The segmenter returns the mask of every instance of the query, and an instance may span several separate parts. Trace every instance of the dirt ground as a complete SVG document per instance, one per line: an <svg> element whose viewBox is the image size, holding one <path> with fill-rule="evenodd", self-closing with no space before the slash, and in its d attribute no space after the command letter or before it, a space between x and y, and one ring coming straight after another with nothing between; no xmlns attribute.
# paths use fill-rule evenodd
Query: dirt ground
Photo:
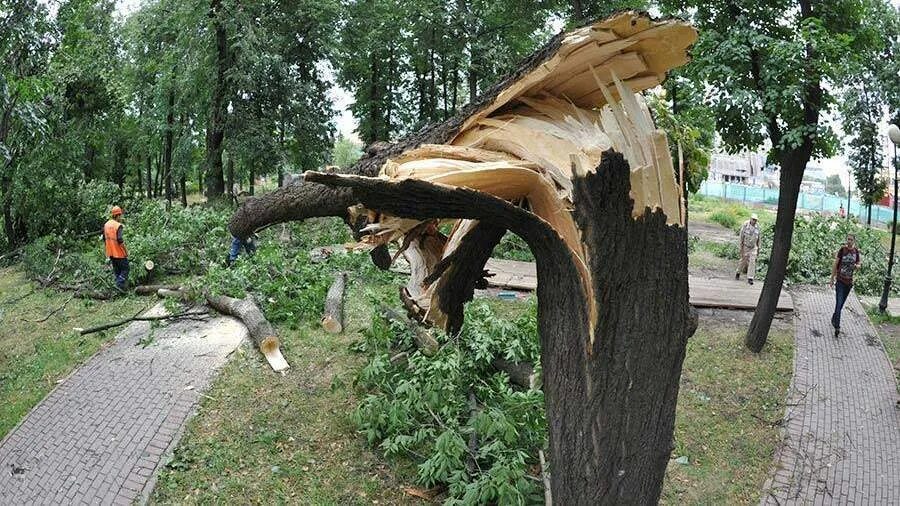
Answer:
<svg viewBox="0 0 900 506"><path fill-rule="evenodd" d="M690 236L698 236L700 240L721 243L737 242L737 234L733 231L718 224L702 221L690 221L688 225L688 232Z"/></svg>

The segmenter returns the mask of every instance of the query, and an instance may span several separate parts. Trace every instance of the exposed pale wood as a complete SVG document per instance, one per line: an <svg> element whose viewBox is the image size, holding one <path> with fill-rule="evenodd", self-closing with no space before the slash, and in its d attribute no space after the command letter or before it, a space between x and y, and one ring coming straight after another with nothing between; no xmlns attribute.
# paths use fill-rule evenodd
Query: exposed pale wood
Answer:
<svg viewBox="0 0 900 506"><path fill-rule="evenodd" d="M333 334L338 334L342 332L344 328L344 295L346 286L347 274L343 272L339 272L335 274L335 278L327 293L321 323L326 332Z"/></svg>
<svg viewBox="0 0 900 506"><path fill-rule="evenodd" d="M247 328L254 344L258 348L274 371L279 372L286 370L289 366L282 354L280 348L280 342L273 326L269 323L256 303L250 295L244 299L238 299L222 295L218 296L206 295L206 299L210 306L221 313L235 317L241 320Z"/></svg>
<svg viewBox="0 0 900 506"><path fill-rule="evenodd" d="M159 289L175 290L180 290L182 286L178 285L139 285L134 288L135 294L140 295L155 295Z"/></svg>

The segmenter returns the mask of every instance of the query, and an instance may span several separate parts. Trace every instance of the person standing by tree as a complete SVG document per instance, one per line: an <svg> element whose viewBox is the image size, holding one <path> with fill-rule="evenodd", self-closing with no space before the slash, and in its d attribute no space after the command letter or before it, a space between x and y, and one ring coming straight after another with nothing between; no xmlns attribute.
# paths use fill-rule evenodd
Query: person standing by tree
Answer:
<svg viewBox="0 0 900 506"><path fill-rule="evenodd" d="M129 270L128 254L124 243L122 218L123 214L122 208L118 206L114 206L111 211L111 218L104 224L103 234L106 255L110 260L112 265L115 278L115 285L119 290L124 291L127 285Z"/></svg>
<svg viewBox="0 0 900 506"><path fill-rule="evenodd" d="M846 212L841 202L839 210L839 217L841 218L845 218L846 216Z"/></svg>
<svg viewBox="0 0 900 506"><path fill-rule="evenodd" d="M753 286L755 276L756 262L759 247L760 231L758 224L758 215L754 213L741 227L739 232L740 242L740 258L735 277L736 280L740 279L740 275L742 271L746 271L748 283Z"/></svg>
<svg viewBox="0 0 900 506"><path fill-rule="evenodd" d="M840 314L853 285L853 273L861 266L861 258L860 253L856 246L854 234L847 234L846 243L841 247L837 253L831 276L830 285L835 288L836 300L836 305L832 318L832 322L836 335L840 330Z"/></svg>

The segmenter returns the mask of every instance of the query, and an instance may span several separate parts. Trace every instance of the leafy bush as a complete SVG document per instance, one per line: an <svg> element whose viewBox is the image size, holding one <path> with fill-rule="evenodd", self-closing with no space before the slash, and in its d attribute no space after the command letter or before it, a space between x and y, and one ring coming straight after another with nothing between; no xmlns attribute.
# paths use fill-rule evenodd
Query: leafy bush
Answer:
<svg viewBox="0 0 900 506"><path fill-rule="evenodd" d="M393 327L377 317L357 348L370 354L370 362L360 372L357 382L366 394L354 416L355 422L371 444L376 444L387 456L406 455L418 463L417 479L423 486L447 483L449 492L448 504L522 504L540 502L542 487L532 474L539 450L547 445L543 395L540 390L517 390L511 387L507 375L492 368L491 361L496 357L539 364L539 342L537 334L536 303L524 315L513 321L500 320L484 301L474 301L467 306L465 323L459 337L440 336L441 348L435 356L427 357L417 351L410 354L406 362L391 363L392 349L412 347L412 338L405 329ZM478 442L473 453L469 453L469 440ZM478 406L472 410L470 394Z"/></svg>
<svg viewBox="0 0 900 506"><path fill-rule="evenodd" d="M737 229L745 220L749 218L750 214L749 210L743 206L735 204L728 204L718 208L709 215L709 219L729 229Z"/></svg>
<svg viewBox="0 0 900 506"><path fill-rule="evenodd" d="M880 241L877 231L867 228L854 220L843 219L838 217L814 214L801 216L796 220L787 270L787 278L794 283L805 283L824 284L829 280L837 251L844 242L848 233L854 233L862 256L863 266L854 274L854 287L859 294L880 294L887 265L887 253ZM768 253L771 249L773 237L773 228L763 228L760 251ZM900 294L897 271L895 271L892 293ZM761 255L760 262L764 270L768 267L769 259Z"/></svg>
<svg viewBox="0 0 900 506"><path fill-rule="evenodd" d="M716 256L720 258L731 260L738 260L740 257L739 245L735 242L724 243L710 242L705 247Z"/></svg>

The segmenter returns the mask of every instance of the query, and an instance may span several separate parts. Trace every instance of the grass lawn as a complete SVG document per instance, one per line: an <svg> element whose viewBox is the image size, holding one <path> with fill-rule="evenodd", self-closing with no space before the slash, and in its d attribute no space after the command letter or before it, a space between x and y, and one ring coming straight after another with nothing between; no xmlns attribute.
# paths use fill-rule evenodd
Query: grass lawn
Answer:
<svg viewBox="0 0 900 506"><path fill-rule="evenodd" d="M348 348L369 323L373 307L365 293L394 291L393 285L364 285L357 279L348 292L348 330L340 336L327 335L315 326L301 324L295 331L281 329L285 355L293 367L284 377L271 372L254 350L234 355L202 403L198 416L192 419L173 461L164 470L151 500L153 504L233 503L373 504L407 504L419 501L404 493L403 487L414 486L415 470L408 460L385 460L378 451L368 447L349 419L359 400L352 383L365 359ZM790 331L774 332L764 353L757 356L743 350L742 341L744 325L705 320L689 345L678 409L675 456L688 456L689 465L670 464L663 499L666 503L754 502L768 473L779 434L777 428L750 415L773 421L781 417L791 369L792 343ZM491 306L512 318L520 307L494 300Z"/></svg>
<svg viewBox="0 0 900 506"><path fill-rule="evenodd" d="M683 371L676 418L674 458L687 457L687 464L680 464L673 460L669 463L662 499L667 504L755 504L773 463L773 454L780 440L779 429L772 423L781 420L785 409L784 402L792 372L793 336L789 326L775 324L762 354L755 355L743 346L746 321L726 322L728 317L714 319L703 317L697 332L689 341Z"/></svg>
<svg viewBox="0 0 900 506"><path fill-rule="evenodd" d="M115 335L117 330L79 336L72 331L72 327L86 327L133 315L149 303L146 298L124 297L108 301L99 301L71 298L71 293L36 289L21 270L15 267L0 268L0 383L0 439L64 377L98 350L101 346ZM61 308L43 322L39 321L55 310Z"/></svg>
<svg viewBox="0 0 900 506"><path fill-rule="evenodd" d="M401 487L411 483L402 463L388 464L371 451L356 433L350 418L358 400L353 387L356 371L363 365L364 357L348 349L361 329L369 324L372 312L374 291L397 294L392 285L362 286L357 278L347 290L346 331L340 335L328 335L316 325L300 323L295 330L280 328L284 355L292 367L284 376L273 373L256 351L244 346L227 364L201 404L198 416L192 419L173 460L162 473L150 503L157 504L230 503L295 503L323 505L388 504L406 503L410 500Z"/></svg>

